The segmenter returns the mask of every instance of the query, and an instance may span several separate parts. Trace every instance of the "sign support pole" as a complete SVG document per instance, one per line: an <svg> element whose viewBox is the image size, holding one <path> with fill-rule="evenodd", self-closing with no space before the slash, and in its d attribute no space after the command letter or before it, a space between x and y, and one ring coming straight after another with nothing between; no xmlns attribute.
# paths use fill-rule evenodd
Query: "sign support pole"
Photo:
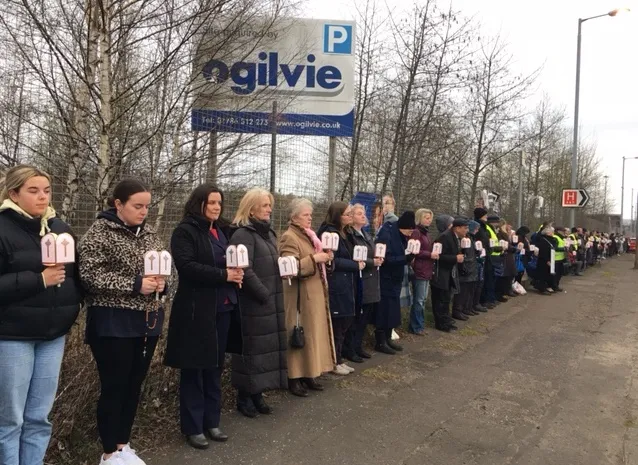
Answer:
<svg viewBox="0 0 638 465"><path fill-rule="evenodd" d="M336 192L336 136L329 136L329 159L328 182L328 200L331 202L335 200Z"/></svg>
<svg viewBox="0 0 638 465"><path fill-rule="evenodd" d="M273 101L272 109L271 134L271 149L270 172L270 192L275 196L276 182L276 157L277 151L276 147L277 143L277 102Z"/></svg>
<svg viewBox="0 0 638 465"><path fill-rule="evenodd" d="M217 152L217 144L218 136L217 131L210 131L209 147L209 151L207 165L206 181L212 183L216 183L217 173L217 161L218 157Z"/></svg>

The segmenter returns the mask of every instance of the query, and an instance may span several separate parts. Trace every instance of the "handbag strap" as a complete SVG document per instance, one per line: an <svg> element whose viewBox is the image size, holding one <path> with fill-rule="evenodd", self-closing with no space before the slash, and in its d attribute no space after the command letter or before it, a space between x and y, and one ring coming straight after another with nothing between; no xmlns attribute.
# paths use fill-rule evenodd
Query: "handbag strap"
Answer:
<svg viewBox="0 0 638 465"><path fill-rule="evenodd" d="M297 277L297 307L296 322L296 326L299 327L300 323L300 316L301 310L300 305L301 295L300 291L301 283L301 260L299 260L298 272Z"/></svg>

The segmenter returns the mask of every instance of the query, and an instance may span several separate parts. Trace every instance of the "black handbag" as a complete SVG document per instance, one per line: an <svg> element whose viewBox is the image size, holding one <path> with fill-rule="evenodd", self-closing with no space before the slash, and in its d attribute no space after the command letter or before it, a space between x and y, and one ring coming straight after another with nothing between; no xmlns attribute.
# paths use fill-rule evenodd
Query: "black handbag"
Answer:
<svg viewBox="0 0 638 465"><path fill-rule="evenodd" d="M301 267L300 265L297 278L297 315L296 324L292 330L290 340L290 344L291 348L300 349L304 348L305 344L305 336L303 327L300 324L300 302L301 272Z"/></svg>

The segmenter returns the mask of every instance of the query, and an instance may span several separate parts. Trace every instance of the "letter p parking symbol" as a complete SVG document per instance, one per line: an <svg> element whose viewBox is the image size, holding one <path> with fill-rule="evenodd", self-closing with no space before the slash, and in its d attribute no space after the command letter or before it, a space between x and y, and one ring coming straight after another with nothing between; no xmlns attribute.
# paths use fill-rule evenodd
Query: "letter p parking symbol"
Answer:
<svg viewBox="0 0 638 465"><path fill-rule="evenodd" d="M352 54L352 25L338 25L324 24L324 40L323 49L324 53L335 54Z"/></svg>

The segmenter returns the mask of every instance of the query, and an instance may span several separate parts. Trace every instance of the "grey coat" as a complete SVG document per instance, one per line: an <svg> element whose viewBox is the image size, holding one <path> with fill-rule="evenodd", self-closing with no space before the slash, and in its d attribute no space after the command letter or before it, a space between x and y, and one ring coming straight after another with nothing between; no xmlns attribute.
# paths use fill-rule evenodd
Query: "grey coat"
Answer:
<svg viewBox="0 0 638 465"><path fill-rule="evenodd" d="M379 271L375 265L374 267L374 258L375 246L373 241L369 235L364 231L359 232L353 229L352 236L355 245L368 247L368 258L366 262L366 266L362 271L362 280L363 286L361 296L361 304L364 305L380 302L380 290Z"/></svg>
<svg viewBox="0 0 638 465"><path fill-rule="evenodd" d="M279 255L276 244L276 236L273 230L261 223L259 233L254 224L235 229L231 237L230 245L244 244L248 250L250 267L244 270L244 278L242 286L238 291L243 344L243 355L233 355L231 381L234 388L249 394L255 394L270 390L287 388L287 333L286 329L282 279L279 274L278 261Z"/></svg>

